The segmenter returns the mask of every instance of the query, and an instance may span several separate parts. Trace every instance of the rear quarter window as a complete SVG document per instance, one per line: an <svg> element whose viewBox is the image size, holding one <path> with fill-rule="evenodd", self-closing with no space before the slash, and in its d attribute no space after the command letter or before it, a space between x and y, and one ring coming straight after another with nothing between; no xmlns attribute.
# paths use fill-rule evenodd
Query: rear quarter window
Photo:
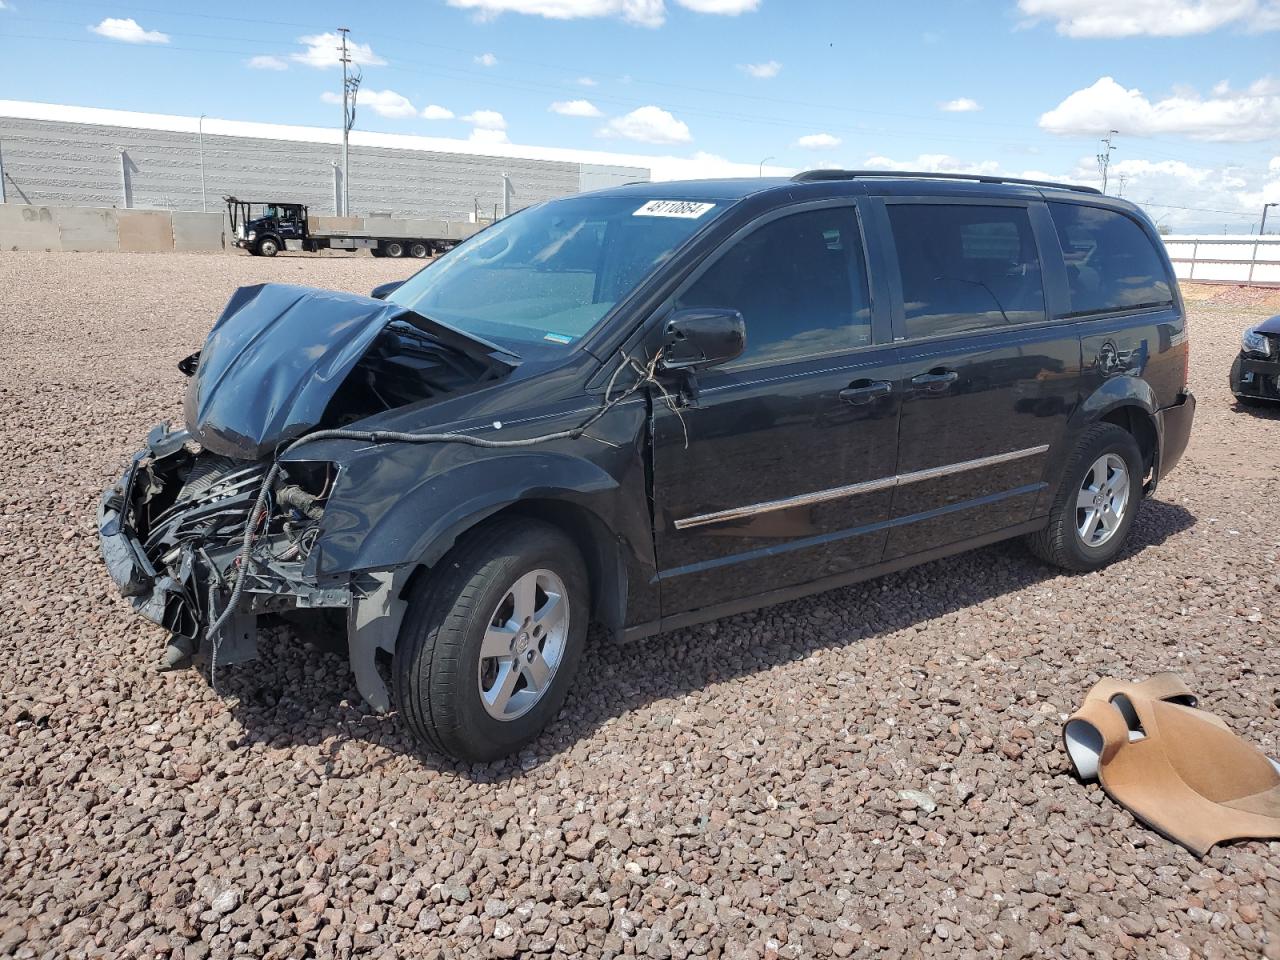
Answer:
<svg viewBox="0 0 1280 960"><path fill-rule="evenodd" d="M1071 314L1085 314L1166 305L1172 302L1172 290L1164 261L1146 232L1131 218L1115 211L1080 204L1048 203L1063 254L1069 286Z"/></svg>

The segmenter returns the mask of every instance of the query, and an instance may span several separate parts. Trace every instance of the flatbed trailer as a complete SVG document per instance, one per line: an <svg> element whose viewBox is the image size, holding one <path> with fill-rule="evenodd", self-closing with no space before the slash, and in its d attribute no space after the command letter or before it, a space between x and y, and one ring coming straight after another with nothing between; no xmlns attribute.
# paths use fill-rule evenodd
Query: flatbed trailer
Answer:
<svg viewBox="0 0 1280 960"><path fill-rule="evenodd" d="M234 244L254 255L272 257L282 250L314 252L326 249L357 251L368 250L372 256L427 258L445 252L482 228L478 224L441 220L404 219L376 216L367 218L310 216L306 204L275 201L249 201L230 196L225 198Z"/></svg>

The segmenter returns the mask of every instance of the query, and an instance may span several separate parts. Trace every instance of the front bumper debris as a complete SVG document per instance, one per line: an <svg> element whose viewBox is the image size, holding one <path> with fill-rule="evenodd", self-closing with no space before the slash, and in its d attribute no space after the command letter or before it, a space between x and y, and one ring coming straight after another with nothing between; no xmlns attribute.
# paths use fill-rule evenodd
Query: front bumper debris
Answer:
<svg viewBox="0 0 1280 960"><path fill-rule="evenodd" d="M120 479L102 494L98 511L99 546L113 582L138 613L167 630L172 636L160 663L162 670L184 665L196 656L223 666L256 659L259 617L307 610L334 609L346 611L351 664L361 694L379 713L390 709L390 696L375 666L376 650L393 652L405 606L401 596L413 566L331 578L304 575L308 555L319 536L324 498L310 495L287 480L272 491L272 508L257 518L259 532L247 569L242 569L243 536L267 471L266 461L236 461L203 452L186 431L172 431L164 424L151 431L146 448L136 454ZM244 580L237 605L214 636L208 630L220 617L240 580Z"/></svg>
<svg viewBox="0 0 1280 960"><path fill-rule="evenodd" d="M1280 402L1280 359L1265 359L1254 356L1247 356L1242 352L1236 358L1231 369L1229 378L1230 388L1233 394L1240 398L1269 400ZM1272 342L1280 342L1279 338Z"/></svg>

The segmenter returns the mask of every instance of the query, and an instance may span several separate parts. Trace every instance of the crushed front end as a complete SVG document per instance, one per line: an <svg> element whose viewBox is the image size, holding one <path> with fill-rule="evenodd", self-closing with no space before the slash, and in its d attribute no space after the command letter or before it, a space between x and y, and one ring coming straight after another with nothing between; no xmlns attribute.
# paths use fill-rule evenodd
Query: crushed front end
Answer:
<svg viewBox="0 0 1280 960"><path fill-rule="evenodd" d="M342 502L343 465L292 449L339 427L346 432L380 415L413 407L416 412L501 379L515 368L497 348L379 299L268 283L237 290L200 351L177 365L189 379L184 405L186 429L155 428L118 481L104 492L99 506L99 543L112 580L138 612L172 635L160 667L173 669L201 656L215 668L256 658L259 617L278 614L296 620L302 611L331 611L345 619L351 666L361 693L376 710L387 710L390 699L373 663L377 649L392 652L404 605L399 594L415 566L410 557L323 575L317 562L325 547L325 512L339 499L343 517L359 516L365 507L359 485L348 485Z"/></svg>
<svg viewBox="0 0 1280 960"><path fill-rule="evenodd" d="M1243 331L1241 349L1230 371L1229 384L1232 391L1239 399L1248 401L1265 400L1280 402L1280 316L1276 316Z"/></svg>
<svg viewBox="0 0 1280 960"><path fill-rule="evenodd" d="M114 582L139 613L168 630L173 638L161 665L179 667L198 652L226 665L256 657L257 617L302 609L350 607L352 593L347 582L323 586L302 572L319 533L324 503L337 469L326 463L290 463L267 490L266 508L250 521L269 468L269 462L237 460L205 451L186 431L157 426L118 482L104 493L98 513L101 549ZM235 583L243 576L245 581L237 606L214 637L206 631L226 609ZM241 570L241 554L247 530L254 530L252 559L248 572Z"/></svg>

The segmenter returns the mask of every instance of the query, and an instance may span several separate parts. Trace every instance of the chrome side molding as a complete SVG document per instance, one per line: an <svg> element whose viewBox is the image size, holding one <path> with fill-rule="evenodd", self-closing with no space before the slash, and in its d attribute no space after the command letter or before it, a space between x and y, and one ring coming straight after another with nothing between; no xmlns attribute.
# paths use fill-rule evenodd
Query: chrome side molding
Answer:
<svg viewBox="0 0 1280 960"><path fill-rule="evenodd" d="M936 479L950 475L997 465L1046 453L1049 449L1048 443L1033 447L877 479L828 489L777 500L763 502L680 519L673 524L679 530L742 519L765 513L802 507L879 491L918 482Z"/></svg>

